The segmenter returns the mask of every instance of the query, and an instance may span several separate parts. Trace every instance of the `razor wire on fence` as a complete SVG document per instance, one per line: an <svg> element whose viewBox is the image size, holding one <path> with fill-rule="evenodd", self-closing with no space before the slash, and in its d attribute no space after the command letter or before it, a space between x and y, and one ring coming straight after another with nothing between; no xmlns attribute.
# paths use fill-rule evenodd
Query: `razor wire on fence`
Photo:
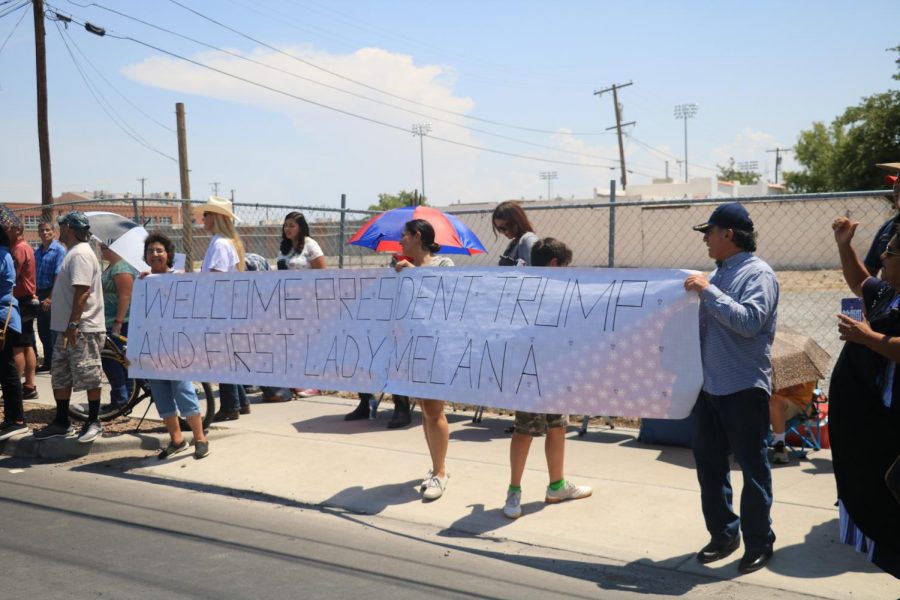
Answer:
<svg viewBox="0 0 900 600"><path fill-rule="evenodd" d="M778 275L781 291L778 322L812 338L832 355L832 365L840 349L835 316L840 310L840 299L851 295L842 276L830 223L838 215L860 222L854 242L858 255L864 257L878 228L896 213L885 191L757 197L740 199L748 208L758 233L757 255L771 265ZM521 202L539 237L555 237L573 249L573 267L675 268L711 271L714 267L700 235L692 230L692 226L706 221L714 207L725 199L605 202ZM302 212L310 226L310 236L320 244L329 268L367 268L388 266L390 256L345 243L376 212L350 209L252 204L236 205L237 229L246 251L261 255L273 265L279 252L284 218L290 211ZM188 253L199 266L211 236L189 210L203 201L126 198L94 200L16 209L26 226L26 239L38 244L37 227L40 221L72 210L116 212L171 237L178 251ZM509 240L492 232L493 205L471 208L459 204L443 209L454 214L479 237L488 253L453 257L457 264L468 266L494 266Z"/></svg>

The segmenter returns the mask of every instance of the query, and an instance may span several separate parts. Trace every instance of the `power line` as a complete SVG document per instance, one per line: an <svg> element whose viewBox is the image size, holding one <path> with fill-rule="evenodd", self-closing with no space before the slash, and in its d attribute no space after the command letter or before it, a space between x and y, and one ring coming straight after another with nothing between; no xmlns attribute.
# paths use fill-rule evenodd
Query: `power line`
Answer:
<svg viewBox="0 0 900 600"><path fill-rule="evenodd" d="M143 116L157 125L172 133L176 133L175 129L168 126L153 117L142 109L112 84L94 64L75 42L70 36L68 36L75 49L101 79L118 95Z"/></svg>
<svg viewBox="0 0 900 600"><path fill-rule="evenodd" d="M455 127L534 147L546 149L565 154L601 160L613 160L611 158L574 151L509 136L482 129L469 126L387 102L357 93L298 74L263 62L220 47L124 13L117 10L94 3L94 6L149 27L188 41L209 49L214 50L252 64L333 90L358 98L434 121L440 122Z"/></svg>
<svg viewBox="0 0 900 600"><path fill-rule="evenodd" d="M0 45L0 52L1 54L8 42L14 34L22 21L27 14L27 11L23 11L19 19L16 23L13 28L5 39L2 45ZM25 2L18 8L21 9L29 3Z"/></svg>
<svg viewBox="0 0 900 600"><path fill-rule="evenodd" d="M677 160L683 162L681 158L667 152L658 149L645 142L642 141L636 138L632 135L628 133L624 133L624 135L634 142L646 148L650 151L660 156ZM717 169L704 165L693 163L689 163L693 166L702 170L713 172L718 172Z"/></svg>
<svg viewBox="0 0 900 600"><path fill-rule="evenodd" d="M3 18L14 13L19 10L31 4L31 0L23 0L19 5L7 9L0 14L0 18Z"/></svg>
<svg viewBox="0 0 900 600"><path fill-rule="evenodd" d="M294 94L205 64L130 36L114 34L109 31L104 30L105 37L129 41L186 62L262 89L354 118L402 132L408 133L407 128L382 121L335 107ZM432 139L462 147L505 156L546 163L567 165L588 168L601 168L608 169L610 165L605 165L567 161L532 156L499 150L437 136L430 136ZM72 18L72 21L91 31L87 27L97 28L92 24ZM643 173L638 173L647 176L653 176Z"/></svg>
<svg viewBox="0 0 900 600"><path fill-rule="evenodd" d="M124 119L119 115L108 101L103 96L84 71L69 44L71 40L74 46L74 41L65 33L57 20L51 19L56 26L65 47L72 60L75 67L89 91L102 110L117 127L142 146L177 163L177 159L161 151L154 147L138 133L125 123Z"/></svg>
<svg viewBox="0 0 900 600"><path fill-rule="evenodd" d="M464 118L504 127L539 133L556 134L559 130L550 130L512 125L492 120L477 117L416 101L381 89L338 73L284 51L265 42L255 38L185 5L177 0L168 0L172 3L190 12L203 19L215 24L244 38L306 65L344 80L391 97L424 107L433 109ZM573 132L572 135L599 135L595 132ZM98 4L92 3L90 5L105 8Z"/></svg>

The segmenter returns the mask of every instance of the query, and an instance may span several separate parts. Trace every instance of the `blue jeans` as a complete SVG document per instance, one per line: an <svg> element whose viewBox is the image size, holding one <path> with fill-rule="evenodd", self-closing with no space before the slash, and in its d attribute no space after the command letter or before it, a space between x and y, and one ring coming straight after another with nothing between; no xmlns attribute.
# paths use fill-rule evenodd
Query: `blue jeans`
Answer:
<svg viewBox="0 0 900 600"><path fill-rule="evenodd" d="M161 418L165 418L179 414L183 417L195 416L200 414L200 408L198 398L193 383L189 381L155 380L148 380L157 410Z"/></svg>
<svg viewBox="0 0 900 600"><path fill-rule="evenodd" d="M769 428L769 395L764 389L750 388L725 396L715 396L701 392L694 410L696 425L693 440L693 450L701 492L701 503L706 526L713 540L720 543L733 539L742 532L746 551L763 551L772 548L775 536L771 528L772 482L767 453L767 440ZM733 453L742 470L744 483L741 496L740 517L733 512L733 494L730 476L729 450Z"/></svg>
<svg viewBox="0 0 900 600"><path fill-rule="evenodd" d="M220 410L228 412L239 411L242 405L249 403L243 385L237 384L227 384L221 383L219 387Z"/></svg>
<svg viewBox="0 0 900 600"><path fill-rule="evenodd" d="M130 386L126 368L120 363L112 359L102 358L101 362L103 370L110 384L110 403L121 406L125 404L128 399ZM121 329L121 335L127 337L128 327L128 323L124 323ZM109 338L121 349L121 344L115 338Z"/></svg>

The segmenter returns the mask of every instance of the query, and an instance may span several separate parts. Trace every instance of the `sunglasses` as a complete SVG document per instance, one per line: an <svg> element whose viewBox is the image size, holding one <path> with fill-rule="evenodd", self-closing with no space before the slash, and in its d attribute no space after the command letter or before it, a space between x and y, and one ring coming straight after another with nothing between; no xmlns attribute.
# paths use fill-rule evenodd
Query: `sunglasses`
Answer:
<svg viewBox="0 0 900 600"><path fill-rule="evenodd" d="M894 249L889 246L888 245L885 249L884 253L889 256L900 256L900 251Z"/></svg>

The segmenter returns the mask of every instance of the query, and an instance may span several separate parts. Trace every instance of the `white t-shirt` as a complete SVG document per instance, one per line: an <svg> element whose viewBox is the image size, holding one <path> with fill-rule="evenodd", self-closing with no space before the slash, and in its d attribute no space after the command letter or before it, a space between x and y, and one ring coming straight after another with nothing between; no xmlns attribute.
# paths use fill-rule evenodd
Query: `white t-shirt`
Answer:
<svg viewBox="0 0 900 600"><path fill-rule="evenodd" d="M286 255L279 255L277 261L286 261L288 269L291 270L310 268L310 263L314 260L325 255L324 254L319 244L313 239L307 236L304 241L304 246L301 252L292 249L292 251Z"/></svg>
<svg viewBox="0 0 900 600"><path fill-rule="evenodd" d="M208 272L213 270L223 272L233 272L238 270L239 257L233 243L228 239L216 234L211 240L206 252L201 268L201 272Z"/></svg>
<svg viewBox="0 0 900 600"><path fill-rule="evenodd" d="M83 332L105 332L104 305L102 293L101 266L89 243L77 243L68 250L55 280L52 293L51 330L58 332L65 332L68 326L74 299L74 285L90 286L90 292L80 319L79 330Z"/></svg>

